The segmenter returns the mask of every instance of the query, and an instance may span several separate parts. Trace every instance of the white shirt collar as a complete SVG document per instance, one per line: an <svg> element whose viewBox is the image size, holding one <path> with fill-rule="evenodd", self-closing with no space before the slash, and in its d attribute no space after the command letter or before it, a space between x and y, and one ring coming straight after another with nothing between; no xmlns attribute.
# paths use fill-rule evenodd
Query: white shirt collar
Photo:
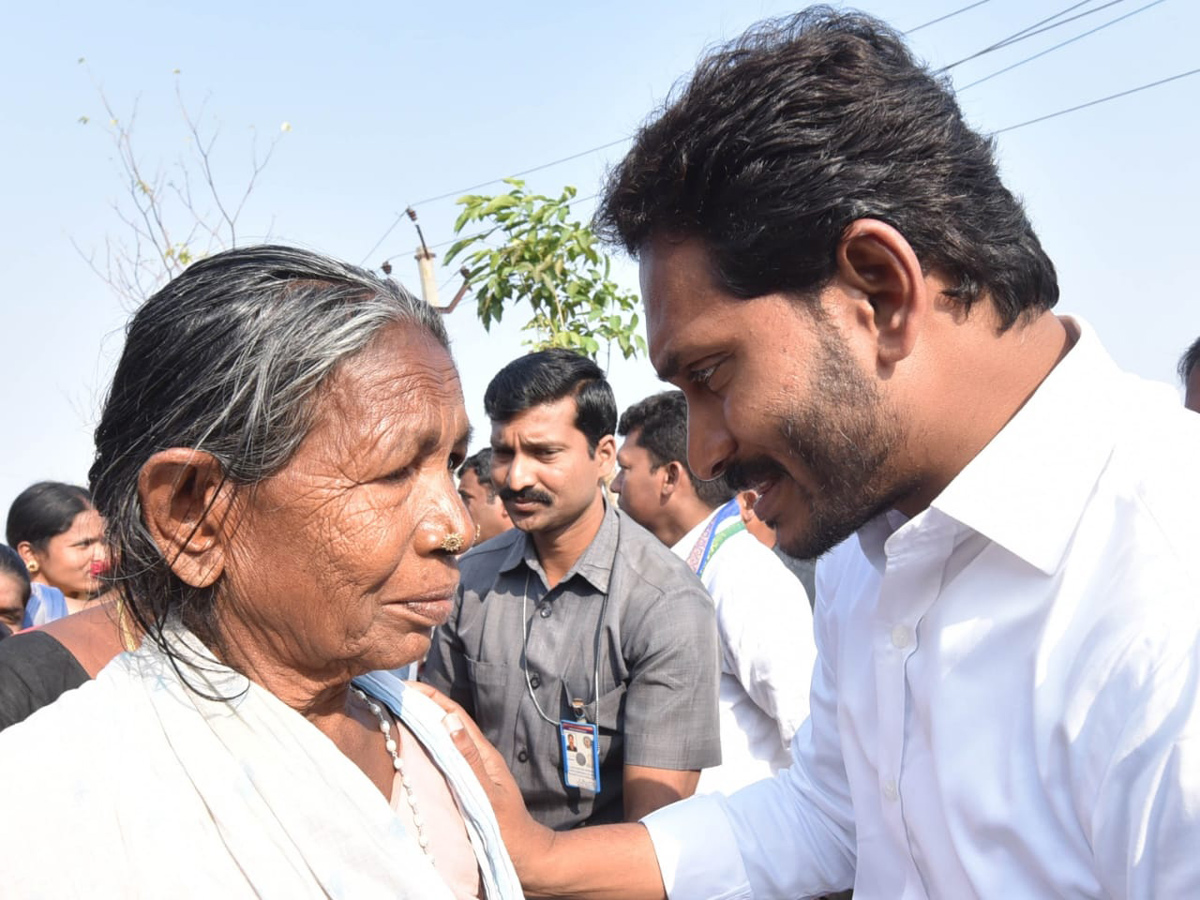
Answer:
<svg viewBox="0 0 1200 900"><path fill-rule="evenodd" d="M1058 568L1077 526L1086 501L1114 447L1121 423L1114 422L1109 399L1123 376L1090 327L1081 321L1063 318L1068 330L1079 334L1075 344L1010 421L932 502L931 507L984 536L1048 575ZM1046 465L1051 458L1059 463Z"/></svg>

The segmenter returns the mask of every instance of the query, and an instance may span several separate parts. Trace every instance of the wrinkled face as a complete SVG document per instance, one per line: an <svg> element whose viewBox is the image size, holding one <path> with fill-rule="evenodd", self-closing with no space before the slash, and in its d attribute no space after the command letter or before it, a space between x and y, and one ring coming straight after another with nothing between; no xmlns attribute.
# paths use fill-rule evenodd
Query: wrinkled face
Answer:
<svg viewBox="0 0 1200 900"><path fill-rule="evenodd" d="M529 533L556 533L570 528L595 504L600 502L598 485L611 471L615 457L613 437L607 435L592 453L586 437L575 425L577 412L574 398L568 397L525 410L507 422L493 422L491 438L492 454L492 480L514 525Z"/></svg>
<svg viewBox="0 0 1200 900"><path fill-rule="evenodd" d="M473 469L468 469L459 480L458 493L477 529L474 544L479 544L512 528L512 523L496 490L489 485L481 484L477 474Z"/></svg>
<svg viewBox="0 0 1200 900"><path fill-rule="evenodd" d="M807 559L820 555L908 493L914 486L891 470L892 455L903 440L897 417L884 403L868 362L854 359L842 333L854 324L840 321L838 311L810 310L800 300L780 294L738 299L717 285L711 274L707 254L700 241L650 241L641 254L641 290L646 303L651 360L661 377L684 390L688 402L689 466L699 478L710 478L724 471L735 488L757 491L756 514L777 530L781 546L791 555Z"/></svg>
<svg viewBox="0 0 1200 900"><path fill-rule="evenodd" d="M341 364L317 399L313 427L285 468L239 498L241 517L230 541L218 599L220 621L234 620L233 630L263 659L315 679L338 679L374 669L395 668L424 656L434 627L448 618L458 578L456 560L441 545L448 532L469 538L474 529L456 492L452 472L464 457L469 430L457 372L448 352L420 327L394 325L380 333L363 352Z"/></svg>
<svg viewBox="0 0 1200 900"><path fill-rule="evenodd" d="M14 632L21 628L25 612L26 602L26 584L16 576L8 572L0 571L0 624L4 625Z"/></svg>
<svg viewBox="0 0 1200 900"><path fill-rule="evenodd" d="M1192 369L1186 382L1185 387L1185 407L1190 410L1196 412L1200 412L1200 364Z"/></svg>
<svg viewBox="0 0 1200 900"><path fill-rule="evenodd" d="M104 521L95 509L85 509L75 516L69 529L49 540L44 551L32 551L39 565L39 571L30 577L58 589L66 596L83 599L101 591L100 575L108 568L107 548L104 539Z"/></svg>
<svg viewBox="0 0 1200 900"><path fill-rule="evenodd" d="M653 532L662 512L661 495L662 482L666 471L665 467L653 468L654 461L647 449L639 444L641 429L634 429L627 435L617 454L618 474L611 486L612 491L618 495L618 506L642 526Z"/></svg>

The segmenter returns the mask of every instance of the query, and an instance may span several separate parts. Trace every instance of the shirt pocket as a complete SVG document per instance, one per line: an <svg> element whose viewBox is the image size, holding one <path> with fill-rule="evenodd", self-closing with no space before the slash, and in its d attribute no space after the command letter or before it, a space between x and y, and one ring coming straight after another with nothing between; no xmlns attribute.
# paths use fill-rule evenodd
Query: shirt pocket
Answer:
<svg viewBox="0 0 1200 900"><path fill-rule="evenodd" d="M597 725L597 748L602 765L609 760L610 753L621 752L624 743L623 732L625 699L627 691L626 684L620 684L601 695L598 703L588 702L585 707L585 716L588 723ZM547 714L571 721L575 717L569 702L571 695L566 684L560 680L561 707L553 712L547 708ZM557 737L549 752L557 768L561 768L561 746Z"/></svg>
<svg viewBox="0 0 1200 900"><path fill-rule="evenodd" d="M467 673L471 687L476 721L485 729L495 722L503 720L507 704L506 699L510 689L509 682L514 672L513 668L503 663L493 663L476 660L466 655Z"/></svg>

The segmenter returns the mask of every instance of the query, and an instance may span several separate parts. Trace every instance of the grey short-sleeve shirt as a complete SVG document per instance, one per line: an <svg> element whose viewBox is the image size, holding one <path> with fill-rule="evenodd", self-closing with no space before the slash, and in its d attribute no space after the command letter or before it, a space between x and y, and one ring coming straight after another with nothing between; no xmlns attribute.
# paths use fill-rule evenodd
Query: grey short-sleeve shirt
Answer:
<svg viewBox="0 0 1200 900"><path fill-rule="evenodd" d="M622 821L624 764L684 770L706 768L720 763L717 703L720 662L713 604L692 571L655 537L611 505L593 542L553 590L549 591L531 537L513 528L461 557L461 583L451 619L438 630L421 677L463 705L502 754L520 786L531 815L547 826L563 830L580 824ZM573 718L571 701L584 700L587 721L598 724L602 790L596 795L564 785L557 721ZM528 628L527 661L522 658Z"/></svg>

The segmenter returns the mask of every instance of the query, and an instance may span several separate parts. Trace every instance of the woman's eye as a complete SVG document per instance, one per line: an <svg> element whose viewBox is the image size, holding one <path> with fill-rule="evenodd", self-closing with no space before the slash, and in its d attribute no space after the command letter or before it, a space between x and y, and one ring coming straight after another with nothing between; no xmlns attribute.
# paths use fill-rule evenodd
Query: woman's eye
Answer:
<svg viewBox="0 0 1200 900"><path fill-rule="evenodd" d="M383 478L384 481L391 482L400 482L406 480L412 472L411 467L405 466L390 473Z"/></svg>

